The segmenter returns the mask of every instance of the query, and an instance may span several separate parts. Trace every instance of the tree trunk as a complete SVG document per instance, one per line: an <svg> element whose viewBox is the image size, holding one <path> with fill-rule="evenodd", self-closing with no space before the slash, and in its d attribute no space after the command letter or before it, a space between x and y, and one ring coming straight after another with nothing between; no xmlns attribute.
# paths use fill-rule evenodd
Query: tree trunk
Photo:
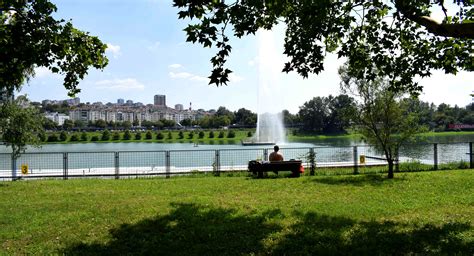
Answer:
<svg viewBox="0 0 474 256"><path fill-rule="evenodd" d="M393 169L394 167L394 163L393 159L387 159L388 163L388 179L390 179L394 178L394 173Z"/></svg>

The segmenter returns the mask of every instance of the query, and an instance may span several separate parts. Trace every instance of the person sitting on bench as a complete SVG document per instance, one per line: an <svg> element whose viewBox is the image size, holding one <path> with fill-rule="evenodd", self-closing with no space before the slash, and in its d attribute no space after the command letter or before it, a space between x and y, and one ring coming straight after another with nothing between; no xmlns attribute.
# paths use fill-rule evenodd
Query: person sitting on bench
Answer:
<svg viewBox="0 0 474 256"><path fill-rule="evenodd" d="M271 162L282 161L284 160L283 156L279 151L278 153L279 149L279 146L275 145L274 148L274 152L272 152L269 156L269 161Z"/></svg>

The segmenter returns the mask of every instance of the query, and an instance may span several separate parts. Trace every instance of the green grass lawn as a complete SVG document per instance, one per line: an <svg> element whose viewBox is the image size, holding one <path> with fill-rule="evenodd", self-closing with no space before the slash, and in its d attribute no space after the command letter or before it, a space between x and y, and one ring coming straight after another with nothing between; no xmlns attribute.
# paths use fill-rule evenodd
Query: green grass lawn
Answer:
<svg viewBox="0 0 474 256"><path fill-rule="evenodd" d="M366 255L445 254L474 255L474 170L447 171L410 173L397 173L394 180L385 180L385 174L348 176L306 176L299 178L286 178L278 175L258 180L245 176L227 177L204 176L145 179L113 180L95 179L0 182L0 254L67 254L88 255L92 254L197 255L338 255L357 254Z"/></svg>

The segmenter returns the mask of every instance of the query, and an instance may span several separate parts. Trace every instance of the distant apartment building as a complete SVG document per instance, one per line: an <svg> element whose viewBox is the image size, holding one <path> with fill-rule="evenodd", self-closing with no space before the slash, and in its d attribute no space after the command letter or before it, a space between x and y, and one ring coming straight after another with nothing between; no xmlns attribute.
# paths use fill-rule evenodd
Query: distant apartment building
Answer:
<svg viewBox="0 0 474 256"><path fill-rule="evenodd" d="M154 98L154 105L158 107L166 107L166 96L164 95L155 95Z"/></svg>
<svg viewBox="0 0 474 256"><path fill-rule="evenodd" d="M117 104L120 105L124 105L125 103L124 99L120 99L122 98L118 99L117 100Z"/></svg>
<svg viewBox="0 0 474 256"><path fill-rule="evenodd" d="M176 104L175 106L175 110L180 111L182 111L184 108L182 104Z"/></svg>
<svg viewBox="0 0 474 256"><path fill-rule="evenodd" d="M69 120L70 118L70 117L64 114L59 113L55 112L53 113L45 113L45 117L53 121L60 126L62 126L63 125L65 120Z"/></svg>

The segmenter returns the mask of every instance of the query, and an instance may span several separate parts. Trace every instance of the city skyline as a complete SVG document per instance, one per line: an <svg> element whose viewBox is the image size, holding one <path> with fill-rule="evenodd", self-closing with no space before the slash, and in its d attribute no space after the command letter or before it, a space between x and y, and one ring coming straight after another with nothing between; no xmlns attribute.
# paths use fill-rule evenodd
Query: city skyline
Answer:
<svg viewBox="0 0 474 256"><path fill-rule="evenodd" d="M223 106L233 111L244 108L257 112L257 97L259 80L258 35L246 37L241 40L232 39L233 49L227 66L233 70L228 86L217 87L208 84L211 67L209 60L215 53L215 49L205 49L200 46L185 42L186 36L182 30L189 21L178 20L177 9L172 7L171 1L159 0L148 0L126 1L59 0L54 2L58 8L56 17L70 20L78 28L98 37L108 45L107 54L110 63L103 72L92 69L79 86L83 91L77 95L85 102L115 102L119 98L126 98L146 104L153 103L152 95L165 94L169 105L182 104L186 107L192 101L193 108L213 109ZM345 61L329 53L324 64L326 70L318 75L311 74L307 80L294 73L278 73L278 80L284 95L278 106L271 106L280 110L286 109L293 113L298 112L299 107L316 96L338 95L340 81L337 70ZM447 75L435 70L430 78L417 79L424 89L419 99L438 105L442 103L461 106L471 103L472 81L474 81L474 73L459 72L457 76ZM18 94L27 94L32 101L40 101L44 99L60 100L67 98L67 93L62 84L62 77L53 74L44 68L36 68L36 76L29 81ZM286 57L282 53L284 28L279 26L274 29L274 41L275 53L273 57L275 68L281 70Z"/></svg>

